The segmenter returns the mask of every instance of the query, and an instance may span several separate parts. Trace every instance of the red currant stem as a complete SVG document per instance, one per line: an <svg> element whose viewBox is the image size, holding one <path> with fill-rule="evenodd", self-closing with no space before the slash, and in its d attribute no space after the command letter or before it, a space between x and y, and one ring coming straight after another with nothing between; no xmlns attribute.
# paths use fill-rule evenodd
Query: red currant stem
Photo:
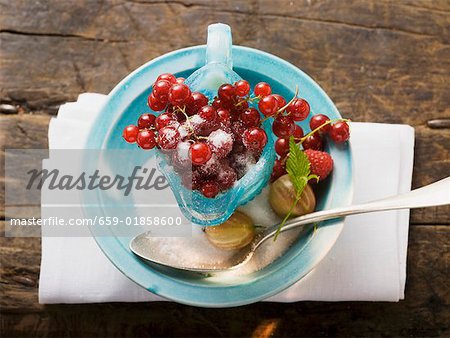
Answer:
<svg viewBox="0 0 450 338"><path fill-rule="evenodd" d="M279 109L277 111L275 115L277 115L279 113L284 111L297 97L299 90L299 88L297 84L296 86L295 95L293 97L288 103Z"/></svg>
<svg viewBox="0 0 450 338"><path fill-rule="evenodd" d="M263 123L270 118L274 116L268 116L264 117L261 121L261 125Z"/></svg>
<svg viewBox="0 0 450 338"><path fill-rule="evenodd" d="M233 106L237 107L243 104L243 103L248 101L248 98L244 98L246 99L240 101Z"/></svg>
<svg viewBox="0 0 450 338"><path fill-rule="evenodd" d="M301 197L300 195L299 197L297 197L291 206L289 211L288 214L287 214L279 225L277 229L276 233L274 237L274 240L275 242L278 236L281 231L282 228L285 224L291 215L294 208L299 201Z"/></svg>
<svg viewBox="0 0 450 338"><path fill-rule="evenodd" d="M154 131L156 131L156 128L153 126L148 127L150 128L139 128L139 131L149 130Z"/></svg>
<svg viewBox="0 0 450 338"><path fill-rule="evenodd" d="M241 105L245 102L249 102L253 103L255 101L259 100L261 97L260 96L254 97L253 98L249 96L246 97L242 99L244 100L238 102L238 103L235 104L235 107L237 107Z"/></svg>
<svg viewBox="0 0 450 338"><path fill-rule="evenodd" d="M191 133L194 133L194 129L190 121L190 119L188 115L186 114L185 110L185 106L182 107L184 108L180 108L179 105L177 108L186 118L187 123Z"/></svg>
<svg viewBox="0 0 450 338"><path fill-rule="evenodd" d="M256 96L252 98L253 97L248 96L247 100L253 103L254 101L258 101L263 97L259 96Z"/></svg>
<svg viewBox="0 0 450 338"><path fill-rule="evenodd" d="M266 120L272 117L274 117L274 118L280 113L284 111L297 97L299 89L297 85L296 87L295 94L291 100L285 105L279 109L278 109L274 115L265 117L261 121L261 123L265 122Z"/></svg>
<svg viewBox="0 0 450 338"><path fill-rule="evenodd" d="M307 134L303 137L299 139L296 139L296 141L299 140L299 142L296 142L302 144L307 138L315 133L327 125L337 122L341 121L344 122L350 122L350 120L348 119L339 119L339 118L337 119L329 120Z"/></svg>

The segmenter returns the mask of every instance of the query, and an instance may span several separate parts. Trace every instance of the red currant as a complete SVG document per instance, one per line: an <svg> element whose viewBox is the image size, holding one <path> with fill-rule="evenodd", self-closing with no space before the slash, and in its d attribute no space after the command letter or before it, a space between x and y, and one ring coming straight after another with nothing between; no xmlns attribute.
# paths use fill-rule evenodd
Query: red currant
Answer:
<svg viewBox="0 0 450 338"><path fill-rule="evenodd" d="M176 109L173 105L169 103L166 108L165 111L167 113L173 114L174 113Z"/></svg>
<svg viewBox="0 0 450 338"><path fill-rule="evenodd" d="M297 140L301 139L304 135L303 129L298 125L296 123L294 131L292 135L296 140Z"/></svg>
<svg viewBox="0 0 450 338"><path fill-rule="evenodd" d="M206 163L212 157L212 153L211 149L206 143L202 142L196 142L190 146L189 153L189 157L190 157L193 164L197 165L201 165Z"/></svg>
<svg viewBox="0 0 450 338"><path fill-rule="evenodd" d="M259 112L254 108L249 108L241 113L240 115L240 119L246 127L255 127L260 125L261 118Z"/></svg>
<svg viewBox="0 0 450 338"><path fill-rule="evenodd" d="M245 147L242 142L242 138L241 140L235 141L233 145L232 153L243 153L245 151Z"/></svg>
<svg viewBox="0 0 450 338"><path fill-rule="evenodd" d="M303 148L306 150L306 149L321 150L323 149L323 142L321 136L316 133L307 137L302 143Z"/></svg>
<svg viewBox="0 0 450 338"><path fill-rule="evenodd" d="M204 179L201 174L201 173L195 170L193 170L192 173L192 175L188 175L190 181L191 187L192 190L196 190L200 189L200 188L203 183Z"/></svg>
<svg viewBox="0 0 450 338"><path fill-rule="evenodd" d="M164 102L154 96L153 93L149 95L148 100L148 106L154 111L161 111L165 109L167 104L167 102Z"/></svg>
<svg viewBox="0 0 450 338"><path fill-rule="evenodd" d="M199 92L192 92L191 96L187 105L187 112L189 116L196 114L199 110L201 108L206 105L208 105L208 98L203 94Z"/></svg>
<svg viewBox="0 0 450 338"><path fill-rule="evenodd" d="M272 90L269 84L265 82L260 82L255 86L254 91L255 96L264 97L271 94Z"/></svg>
<svg viewBox="0 0 450 338"><path fill-rule="evenodd" d="M172 113L176 116L176 120L181 123L185 121L186 121L186 117L183 113L182 111L176 110L175 113Z"/></svg>
<svg viewBox="0 0 450 338"><path fill-rule="evenodd" d="M273 95L277 101L278 103L278 107L281 108L285 106L286 104L286 100L281 95L277 94L273 94Z"/></svg>
<svg viewBox="0 0 450 338"><path fill-rule="evenodd" d="M214 156L212 156L210 160L209 160L204 164L200 166L197 167L197 171L202 174L205 178L209 178L218 174L219 170L221 169L221 165L218 159Z"/></svg>
<svg viewBox="0 0 450 338"><path fill-rule="evenodd" d="M222 108L222 106L223 102L217 97L215 97L213 101L212 106L216 109Z"/></svg>
<svg viewBox="0 0 450 338"><path fill-rule="evenodd" d="M315 130L317 128L321 126L330 120L329 117L323 114L318 114L313 116L312 116L310 120L310 126L311 130ZM328 124L319 129L320 134L325 134L329 132L331 130L331 126L332 125Z"/></svg>
<svg viewBox="0 0 450 338"><path fill-rule="evenodd" d="M288 173L287 172L285 166L281 160L277 159L278 160L275 160L274 166L272 172L271 178L271 182L275 181L275 180L284 175Z"/></svg>
<svg viewBox="0 0 450 338"><path fill-rule="evenodd" d="M235 88L233 85L229 84L224 84L220 86L218 90L218 97L223 101L227 101L229 102L233 100L236 94L235 93Z"/></svg>
<svg viewBox="0 0 450 338"><path fill-rule="evenodd" d="M196 170L193 169L191 173L187 171L187 174L182 177L182 184L187 188L193 190L199 190L204 181L204 178L201 173L200 173Z"/></svg>
<svg viewBox="0 0 450 338"><path fill-rule="evenodd" d="M241 142L242 140L243 135L246 129L245 127L241 121L236 121L232 123L231 128L234 138L236 142Z"/></svg>
<svg viewBox="0 0 450 338"><path fill-rule="evenodd" d="M180 84L183 83L184 83L185 79L186 78L181 77L177 77L179 78L176 78L176 83Z"/></svg>
<svg viewBox="0 0 450 338"><path fill-rule="evenodd" d="M177 83L176 78L173 74L168 73L164 73L164 74L159 75L156 81L156 82L160 80L166 80L173 84Z"/></svg>
<svg viewBox="0 0 450 338"><path fill-rule="evenodd" d="M170 149L175 149L177 146L180 140L180 135L178 131L175 127L171 126L167 126L162 128L161 128L158 133L158 145L159 145L161 149L169 150Z"/></svg>
<svg viewBox="0 0 450 338"><path fill-rule="evenodd" d="M217 115L216 111L212 106L206 105L199 109L198 115L204 120L207 121L212 122L217 120Z"/></svg>
<svg viewBox="0 0 450 338"><path fill-rule="evenodd" d="M296 98L286 109L286 110L290 115L294 121L302 121L306 119L310 112L310 108L309 103L305 100L300 98Z"/></svg>
<svg viewBox="0 0 450 338"><path fill-rule="evenodd" d="M222 108L230 110L234 108L234 105L232 101L228 101L222 100L221 99L216 97L213 101L212 106L216 109Z"/></svg>
<svg viewBox="0 0 450 338"><path fill-rule="evenodd" d="M181 106L188 102L189 99L191 95L191 92L188 86L184 83L180 84L177 83L172 86L169 91L169 101L175 106Z"/></svg>
<svg viewBox="0 0 450 338"><path fill-rule="evenodd" d="M258 106L259 109L262 114L266 116L272 116L277 112L278 108L278 102L274 96L273 95L269 95L264 97L259 101Z"/></svg>
<svg viewBox="0 0 450 338"><path fill-rule="evenodd" d="M198 115L193 115L190 119L191 124L193 127L194 131L197 136L208 136L211 132L220 128L220 124L217 118L213 120L207 120L203 118L200 115L196 114Z"/></svg>
<svg viewBox="0 0 450 338"><path fill-rule="evenodd" d="M191 162L189 158L189 150L191 143L187 141L179 142L172 156L172 163L178 168L182 169L186 168L191 167Z"/></svg>
<svg viewBox="0 0 450 338"><path fill-rule="evenodd" d="M184 174L186 175L181 175L181 182L184 187L190 190L196 190L197 188L198 187L194 184L192 176L188 174Z"/></svg>
<svg viewBox="0 0 450 338"><path fill-rule="evenodd" d="M138 135L137 138L137 144L143 149L148 150L154 148L156 145L156 137L155 133L151 130L141 130Z"/></svg>
<svg viewBox="0 0 450 338"><path fill-rule="evenodd" d="M250 90L250 85L248 81L244 80L239 80L241 81L238 81L234 84L235 88L235 92L237 96L244 97L248 95Z"/></svg>
<svg viewBox="0 0 450 338"><path fill-rule="evenodd" d="M342 143L348 140L350 136L349 125L344 121L340 121L333 124L329 133L330 136L332 140L336 143Z"/></svg>
<svg viewBox="0 0 450 338"><path fill-rule="evenodd" d="M275 143L275 150L278 155L283 158L289 153L289 139L283 138L278 138Z"/></svg>
<svg viewBox="0 0 450 338"><path fill-rule="evenodd" d="M261 128L257 127L252 127L244 131L242 140L245 147L250 150L253 151L258 151L262 150L267 143L268 140L266 132Z"/></svg>
<svg viewBox="0 0 450 338"><path fill-rule="evenodd" d="M231 124L231 116L228 110L222 108L218 108L220 109L217 109L217 113L219 121L222 126L229 127Z"/></svg>
<svg viewBox="0 0 450 338"><path fill-rule="evenodd" d="M222 168L217 176L217 181L221 190L224 191L232 187L236 181L237 179L237 175L235 171L230 167L227 165Z"/></svg>
<svg viewBox="0 0 450 338"><path fill-rule="evenodd" d="M139 131L139 130L138 126L134 125L128 125L128 126L124 128L123 133L122 135L126 142L131 143L135 143L137 139Z"/></svg>
<svg viewBox="0 0 450 338"><path fill-rule="evenodd" d="M278 116L274 121L272 127L273 132L277 137L286 138L292 135L295 129L295 124L291 118L292 117L286 116Z"/></svg>
<svg viewBox="0 0 450 338"><path fill-rule="evenodd" d="M249 104L248 104L247 100L243 99L239 99L236 103L233 108L233 112L234 111L238 113L239 113L249 108Z"/></svg>
<svg viewBox="0 0 450 338"><path fill-rule="evenodd" d="M208 137L207 143L210 147L212 152L219 158L225 158L231 151L233 147L233 138L231 134L221 129L212 132Z"/></svg>
<svg viewBox="0 0 450 338"><path fill-rule="evenodd" d="M177 121L176 116L172 113L163 113L156 117L155 122L155 126L156 130L160 130L162 128L176 123Z"/></svg>
<svg viewBox="0 0 450 338"><path fill-rule="evenodd" d="M208 198L214 198L220 191L218 183L214 181L205 181L202 185L200 190L203 195Z"/></svg>
<svg viewBox="0 0 450 338"><path fill-rule="evenodd" d="M152 114L143 114L139 117L138 122L138 127L141 129L148 129L154 126L155 124L155 122L156 116Z"/></svg>
<svg viewBox="0 0 450 338"><path fill-rule="evenodd" d="M152 94L162 102L167 103L168 99L169 91L172 85L168 80L158 80L154 85Z"/></svg>

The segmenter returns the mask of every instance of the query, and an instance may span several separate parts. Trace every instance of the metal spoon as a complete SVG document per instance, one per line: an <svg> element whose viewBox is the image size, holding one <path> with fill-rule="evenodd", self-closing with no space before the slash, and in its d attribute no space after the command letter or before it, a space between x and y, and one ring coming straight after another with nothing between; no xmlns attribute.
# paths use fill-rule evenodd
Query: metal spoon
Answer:
<svg viewBox="0 0 450 338"><path fill-rule="evenodd" d="M312 213L292 219L285 224L281 230L282 232L298 228L304 225L350 215L380 211L418 208L445 205L450 204L450 176L434 183L404 194L394 196L371 202L332 209ZM177 269L207 273L218 272L235 269L247 263L252 257L257 249L262 243L271 238L276 234L278 227L278 223L268 228L256 236L250 244L230 255L225 259L219 262L209 263L199 262L195 265L187 266L174 259L157 249L159 239L150 237L146 233L136 236L130 243L130 249L139 257L149 262Z"/></svg>

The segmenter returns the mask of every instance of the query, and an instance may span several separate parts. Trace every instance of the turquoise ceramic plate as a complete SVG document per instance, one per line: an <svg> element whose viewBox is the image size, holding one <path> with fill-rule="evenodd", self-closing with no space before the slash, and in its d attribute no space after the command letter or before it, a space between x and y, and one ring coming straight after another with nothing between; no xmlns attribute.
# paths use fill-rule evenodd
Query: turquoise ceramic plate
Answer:
<svg viewBox="0 0 450 338"><path fill-rule="evenodd" d="M299 280L312 270L329 251L337 239L343 228L342 219L322 223L315 233L309 232L300 238L295 243L284 255L262 270L247 275L225 280L218 278L212 279L171 270L151 268L133 255L128 247L130 238L110 236L96 238L97 243L116 267L132 280L153 293L178 302L197 306L214 307L228 307L252 303L276 294ZM87 148L122 149L135 148L122 141L120 135L124 126L135 122L140 114L149 110L146 106L149 84L153 82L160 73L169 72L185 77L204 64L205 46L197 46L172 52L149 62L132 73L119 83L109 95L108 99L91 131ZM276 92L286 97L292 97L297 84L300 89L300 96L308 100L314 113L325 113L332 118L339 118L340 114L328 96L311 78L294 66L283 60L270 54L246 47L234 46L233 51L234 70L242 77L249 80L253 85L260 81L268 81ZM347 205L351 202L352 192L352 171L351 154L348 145L337 147L331 145L329 150L334 159L335 165L333 173L320 197L319 209L325 209ZM308 119L300 124L308 131Z"/></svg>

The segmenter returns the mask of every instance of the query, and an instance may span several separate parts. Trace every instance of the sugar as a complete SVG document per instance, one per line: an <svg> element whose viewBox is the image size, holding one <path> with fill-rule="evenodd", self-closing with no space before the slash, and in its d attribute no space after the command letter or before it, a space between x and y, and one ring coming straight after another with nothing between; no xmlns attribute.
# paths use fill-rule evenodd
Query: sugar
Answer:
<svg viewBox="0 0 450 338"><path fill-rule="evenodd" d="M165 139L169 142L175 141L176 136L177 138L177 134L180 135L178 134L176 129L168 128L166 128L165 131L164 135Z"/></svg>
<svg viewBox="0 0 450 338"><path fill-rule="evenodd" d="M217 148L221 148L223 145L232 143L233 141L232 135L228 133L221 129L217 129L219 130L214 131L209 135L208 140L210 144Z"/></svg>
<svg viewBox="0 0 450 338"><path fill-rule="evenodd" d="M187 136L189 131L188 130L188 126L184 124L182 124L178 127L178 131L180 135L181 139L183 139Z"/></svg>
<svg viewBox="0 0 450 338"><path fill-rule="evenodd" d="M234 154L232 160L232 166L236 169L239 178L243 177L256 163L257 162L255 158L251 153L247 151L248 152L242 153Z"/></svg>
<svg viewBox="0 0 450 338"><path fill-rule="evenodd" d="M265 227L278 223L280 219L275 213L270 206L269 201L269 187L265 187L259 195L255 197L252 201L241 207L238 209L248 215L253 221L256 226L260 226Z"/></svg>
<svg viewBox="0 0 450 338"><path fill-rule="evenodd" d="M204 122L206 121L202 118L202 117L197 114L194 115L190 117L190 122L194 125L199 125L203 123Z"/></svg>
<svg viewBox="0 0 450 338"><path fill-rule="evenodd" d="M209 160L204 164L203 165L198 167L199 172L207 176L214 175L216 175L220 169L220 163L216 156L214 155L213 155L210 160Z"/></svg>
<svg viewBox="0 0 450 338"><path fill-rule="evenodd" d="M246 169L248 169L257 162L254 156L249 152L244 152L246 153L239 154L239 156L236 156L235 160L236 160L238 166L240 166Z"/></svg>
<svg viewBox="0 0 450 338"><path fill-rule="evenodd" d="M189 151L191 144L192 143L186 142L180 142L177 146L177 154L180 160L188 160L189 158Z"/></svg>

